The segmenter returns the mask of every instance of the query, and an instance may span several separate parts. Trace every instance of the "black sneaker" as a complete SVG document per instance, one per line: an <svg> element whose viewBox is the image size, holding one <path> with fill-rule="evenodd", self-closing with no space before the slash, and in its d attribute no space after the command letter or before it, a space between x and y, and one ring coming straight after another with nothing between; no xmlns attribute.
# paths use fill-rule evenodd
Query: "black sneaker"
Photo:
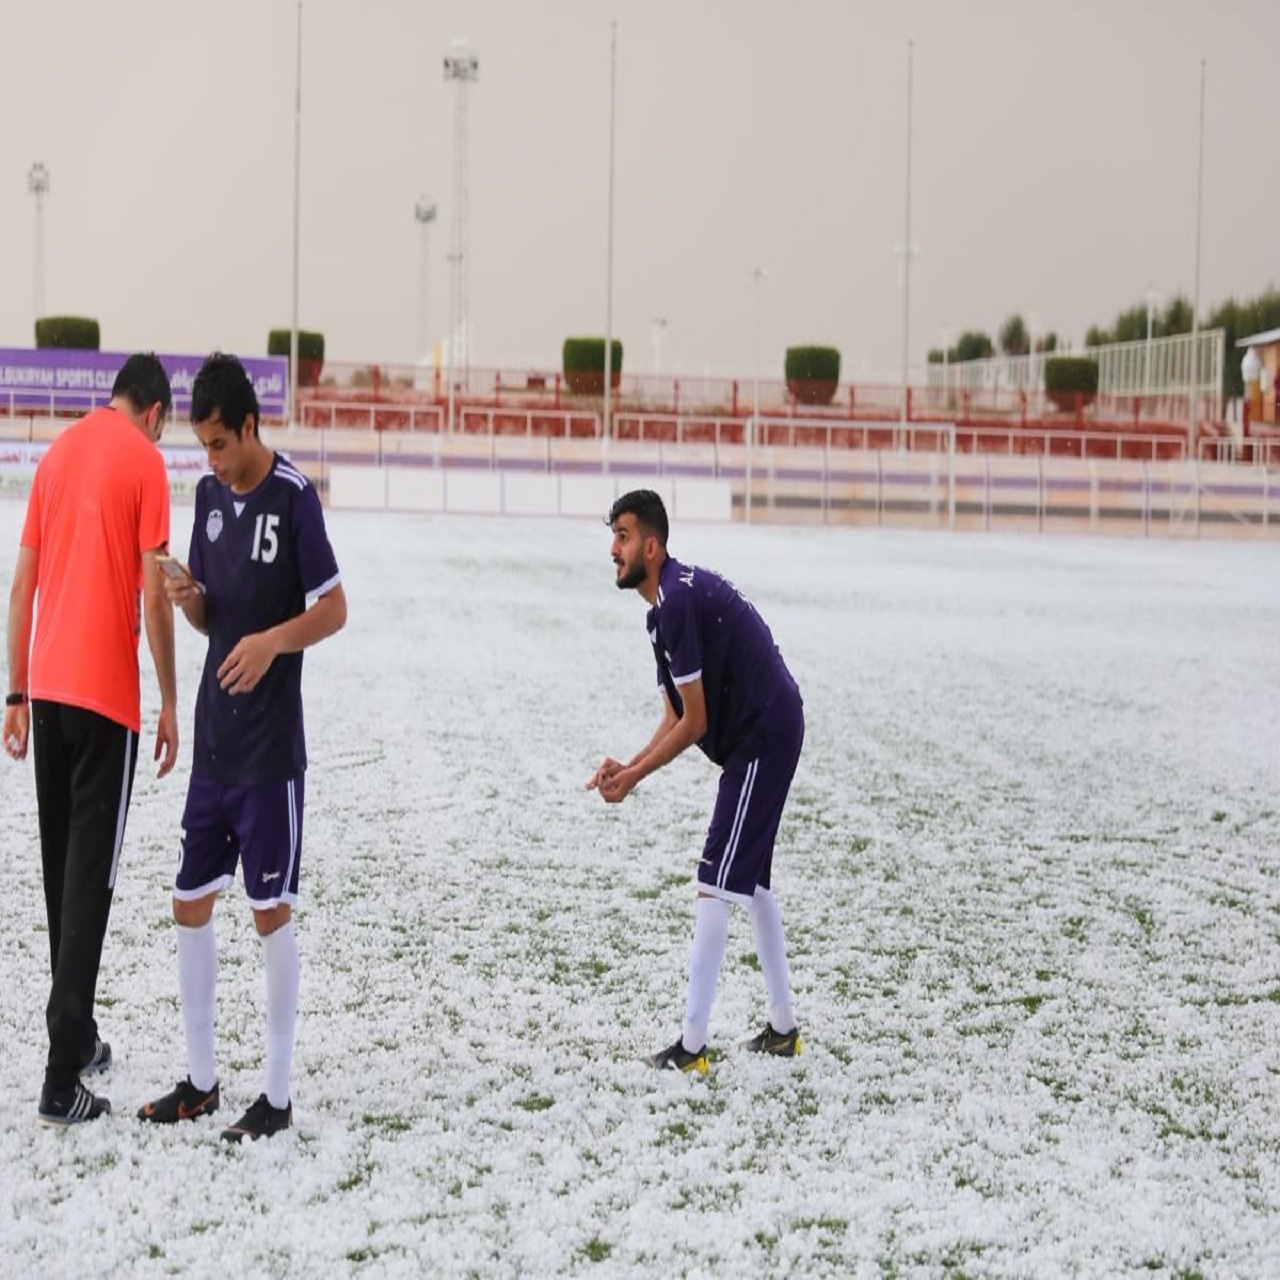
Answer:
<svg viewBox="0 0 1280 1280"><path fill-rule="evenodd" d="M686 1073L695 1072L701 1075L706 1075L710 1067L706 1052L706 1046L695 1052L690 1052L684 1048L682 1039L678 1039L673 1045L649 1057L647 1061L652 1067L663 1070L674 1070Z"/></svg>
<svg viewBox="0 0 1280 1280"><path fill-rule="evenodd" d="M37 1123L44 1127L59 1128L95 1120L111 1111L109 1099L92 1094L78 1079L73 1086L58 1093L42 1092L37 1115Z"/></svg>
<svg viewBox="0 0 1280 1280"><path fill-rule="evenodd" d="M239 1143L246 1137L255 1141L260 1137L268 1137L291 1127L292 1117L291 1102L283 1108L273 1108L264 1092L259 1096L237 1123L224 1129L220 1137L225 1141Z"/></svg>
<svg viewBox="0 0 1280 1280"><path fill-rule="evenodd" d="M743 1047L752 1052L767 1053L777 1056L788 1057L800 1056L804 1049L798 1027L784 1033L776 1031L769 1022L766 1027L759 1033L744 1043Z"/></svg>
<svg viewBox="0 0 1280 1280"><path fill-rule="evenodd" d="M81 1066L81 1075L95 1075L107 1071L112 1066L112 1052L110 1044L95 1036L95 1041L93 1049L88 1058Z"/></svg>
<svg viewBox="0 0 1280 1280"><path fill-rule="evenodd" d="M145 1104L137 1113L138 1119L156 1124L172 1124L210 1114L218 1110L220 1102L219 1086L216 1082L209 1091L197 1089L188 1077L179 1082L171 1092L156 1100Z"/></svg>

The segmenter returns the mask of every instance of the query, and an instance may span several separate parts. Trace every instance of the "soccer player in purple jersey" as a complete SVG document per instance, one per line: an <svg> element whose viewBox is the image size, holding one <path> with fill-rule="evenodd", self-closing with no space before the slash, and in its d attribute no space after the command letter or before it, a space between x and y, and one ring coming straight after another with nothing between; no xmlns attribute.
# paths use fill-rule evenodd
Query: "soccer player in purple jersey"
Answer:
<svg viewBox="0 0 1280 1280"><path fill-rule="evenodd" d="M681 564L667 553L668 517L659 494L639 489L619 497L608 514L618 589L635 589L651 605L646 619L664 702L664 717L647 745L626 764L606 757L587 785L609 803L620 803L638 783L695 743L722 770L716 802L697 873L698 895L682 1037L647 1061L658 1068L707 1073L707 1032L717 979L726 949L731 903L747 904L766 987L770 1013L765 1028L745 1044L749 1050L785 1056L799 1055L802 1046L793 1007L781 913L770 887L774 842L805 734L802 698L763 618L730 582L708 569Z"/></svg>
<svg viewBox="0 0 1280 1280"><path fill-rule="evenodd" d="M346 600L316 490L284 455L271 451L261 439L259 406L252 383L238 359L218 352L205 361L193 384L191 417L212 473L198 481L188 572L166 580L166 592L209 643L196 703L193 766L182 822L181 858L173 892L181 1002L189 1073L170 1093L140 1108L139 1119L169 1124L213 1113L221 1101L213 1051L217 950L212 917L217 894L232 882L238 861L263 952L266 977L266 1045L264 1090L240 1120L221 1133L230 1142L269 1136L291 1125L290 1079L299 990L299 955L291 917L298 890L306 758L301 690L302 651L341 630L347 615Z"/></svg>

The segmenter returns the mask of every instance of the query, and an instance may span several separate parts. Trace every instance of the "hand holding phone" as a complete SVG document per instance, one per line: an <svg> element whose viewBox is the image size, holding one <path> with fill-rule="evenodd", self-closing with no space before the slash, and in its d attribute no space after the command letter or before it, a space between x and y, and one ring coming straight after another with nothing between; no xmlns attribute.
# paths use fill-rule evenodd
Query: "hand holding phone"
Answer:
<svg viewBox="0 0 1280 1280"><path fill-rule="evenodd" d="M202 594L204 589L200 583L196 581L185 566L173 556L163 553L157 553L155 558L158 566L165 575L176 583L187 584L196 591Z"/></svg>

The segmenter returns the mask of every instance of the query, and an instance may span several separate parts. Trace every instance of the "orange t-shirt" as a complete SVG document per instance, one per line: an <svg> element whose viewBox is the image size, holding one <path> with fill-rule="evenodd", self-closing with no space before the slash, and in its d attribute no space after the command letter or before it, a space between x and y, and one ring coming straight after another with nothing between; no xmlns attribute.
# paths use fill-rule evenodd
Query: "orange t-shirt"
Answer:
<svg viewBox="0 0 1280 1280"><path fill-rule="evenodd" d="M20 543L38 553L35 632L31 655L29 696L86 708L136 731L140 731L139 643L143 552L167 546L169 535L169 491L163 455L125 415L111 408L97 409L58 435L37 466Z"/></svg>

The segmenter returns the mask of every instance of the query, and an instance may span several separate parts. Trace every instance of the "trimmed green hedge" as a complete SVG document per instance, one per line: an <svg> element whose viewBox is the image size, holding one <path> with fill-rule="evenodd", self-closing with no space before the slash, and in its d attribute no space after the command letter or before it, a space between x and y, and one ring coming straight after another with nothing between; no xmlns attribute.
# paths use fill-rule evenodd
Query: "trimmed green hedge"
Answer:
<svg viewBox="0 0 1280 1280"><path fill-rule="evenodd" d="M74 316L51 316L35 320L35 344L37 348L58 348L100 351L100 327L97 319Z"/></svg>
<svg viewBox="0 0 1280 1280"><path fill-rule="evenodd" d="M799 403L813 405L830 404L838 387L840 372L840 351L834 347L809 345L790 347L786 349L784 371L788 390Z"/></svg>
<svg viewBox="0 0 1280 1280"><path fill-rule="evenodd" d="M1044 360L1044 387L1049 400L1060 409L1067 410L1084 406L1092 402L1096 396L1098 383L1098 365L1096 360L1086 357L1056 356Z"/></svg>
<svg viewBox="0 0 1280 1280"><path fill-rule="evenodd" d="M299 329L298 334L298 384L303 387L316 387L319 383L324 359L325 343L323 333ZM292 331L288 329L271 329L268 336L268 355L290 358L291 352Z"/></svg>
<svg viewBox="0 0 1280 1280"><path fill-rule="evenodd" d="M1087 357L1075 357L1059 356L1044 360L1044 385L1047 392L1080 392L1096 394L1098 385L1098 366L1097 361Z"/></svg>
<svg viewBox="0 0 1280 1280"><path fill-rule="evenodd" d="M605 362L605 339L594 337L565 338L562 351L563 369L566 374L582 371L603 373ZM616 377L621 372L623 357L623 347L620 340L612 339L610 373Z"/></svg>
<svg viewBox="0 0 1280 1280"><path fill-rule="evenodd" d="M570 391L576 394L603 395L604 385L605 339L597 337L565 338L562 353L563 369L566 383ZM623 357L623 347L620 340L612 339L610 364L611 386L615 389L619 386Z"/></svg>
<svg viewBox="0 0 1280 1280"><path fill-rule="evenodd" d="M323 361L325 353L325 340L322 332L298 330L298 352L300 361L307 360ZM291 353L292 330L288 328L270 330L268 336L267 355L289 357Z"/></svg>
<svg viewBox="0 0 1280 1280"><path fill-rule="evenodd" d="M785 358L785 377L787 382L802 381L839 382L841 358L839 350L833 347L809 345L787 347Z"/></svg>

